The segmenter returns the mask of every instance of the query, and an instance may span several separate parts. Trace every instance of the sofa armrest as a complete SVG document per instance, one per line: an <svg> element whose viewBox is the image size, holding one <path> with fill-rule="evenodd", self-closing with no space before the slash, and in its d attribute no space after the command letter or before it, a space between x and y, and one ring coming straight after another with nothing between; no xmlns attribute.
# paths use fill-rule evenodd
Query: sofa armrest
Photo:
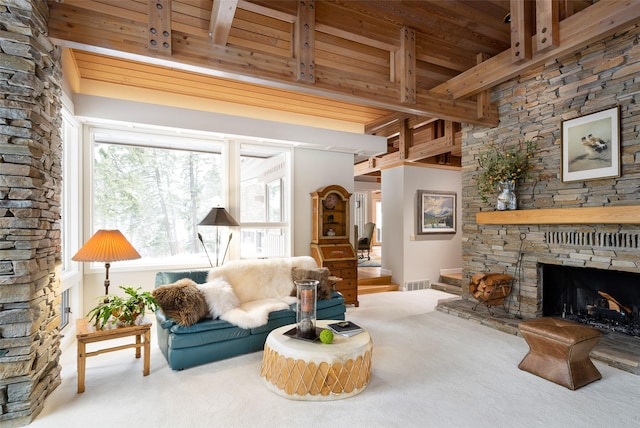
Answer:
<svg viewBox="0 0 640 428"><path fill-rule="evenodd" d="M344 297L342 293L338 291L334 290L332 290L331 298L334 299L342 299L344 302Z"/></svg>
<svg viewBox="0 0 640 428"><path fill-rule="evenodd" d="M174 325L176 324L174 320L171 318L167 317L161 309L157 309L155 313L157 322L159 326L160 326L164 329L169 329Z"/></svg>

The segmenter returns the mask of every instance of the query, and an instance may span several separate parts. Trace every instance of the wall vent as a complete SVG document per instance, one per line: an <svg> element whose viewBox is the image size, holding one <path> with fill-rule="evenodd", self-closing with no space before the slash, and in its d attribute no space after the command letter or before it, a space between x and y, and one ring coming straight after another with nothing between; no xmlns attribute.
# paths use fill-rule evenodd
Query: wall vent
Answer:
<svg viewBox="0 0 640 428"><path fill-rule="evenodd" d="M400 291L410 291L430 288L430 280L428 279L422 279L424 280L409 281L405 281L404 286L400 287Z"/></svg>

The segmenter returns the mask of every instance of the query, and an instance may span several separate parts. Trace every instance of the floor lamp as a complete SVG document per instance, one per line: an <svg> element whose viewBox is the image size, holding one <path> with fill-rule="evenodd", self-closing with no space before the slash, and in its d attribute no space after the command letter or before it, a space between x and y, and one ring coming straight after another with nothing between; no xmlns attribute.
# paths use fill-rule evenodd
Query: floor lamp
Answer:
<svg viewBox="0 0 640 428"><path fill-rule="evenodd" d="M140 255L119 230L107 230L101 229L96 232L72 258L73 261L90 262L104 262L106 272L104 284L105 288L105 296L108 295L108 289L110 284L109 273L110 263L114 261L137 259L142 257Z"/></svg>
<svg viewBox="0 0 640 428"><path fill-rule="evenodd" d="M219 259L220 241L219 230L221 226L240 226L224 207L213 207L207 215L198 225L216 226L216 267L219 266ZM222 260L223 264L226 256L229 245L232 238L232 233L230 233L224 254ZM206 247L200 234L198 236L206 252ZM211 266L213 267L211 260L209 260Z"/></svg>

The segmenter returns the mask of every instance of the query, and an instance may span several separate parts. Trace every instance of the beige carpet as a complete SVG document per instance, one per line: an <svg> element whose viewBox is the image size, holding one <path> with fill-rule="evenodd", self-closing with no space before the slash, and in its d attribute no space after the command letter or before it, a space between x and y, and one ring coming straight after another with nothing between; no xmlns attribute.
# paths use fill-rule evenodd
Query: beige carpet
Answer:
<svg viewBox="0 0 640 428"><path fill-rule="evenodd" d="M595 362L604 378L573 392L516 368L528 349L524 339L433 310L438 300L452 296L436 290L419 291L380 293L360 296L360 308L349 308L347 317L367 327L374 341L373 368L370 384L362 393L349 399L329 402L304 402L287 400L267 390L259 377L262 352L246 355L177 372L170 370L155 343L152 347L150 376L142 377L142 361L133 359L133 350L120 351L87 359L86 393L76 394L75 347L64 352L62 358L62 383L47 400L44 409L31 426L40 427L368 427L640 427L640 377Z"/></svg>

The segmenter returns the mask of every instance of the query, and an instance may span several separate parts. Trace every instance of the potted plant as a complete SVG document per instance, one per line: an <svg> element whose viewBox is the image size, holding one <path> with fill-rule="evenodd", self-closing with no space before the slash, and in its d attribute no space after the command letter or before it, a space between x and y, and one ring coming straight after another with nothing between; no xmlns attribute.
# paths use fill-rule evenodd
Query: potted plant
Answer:
<svg viewBox="0 0 640 428"><path fill-rule="evenodd" d="M157 309L157 302L150 292L146 291L142 292L140 287L136 288L120 286L124 291L128 297L123 297L111 295L100 297L102 302L88 312L89 322L93 322L96 329L102 329L110 327L129 326L134 325L138 319L144 317L147 309L154 311Z"/></svg>
<svg viewBox="0 0 640 428"><path fill-rule="evenodd" d="M489 202L488 196L493 195L499 190L497 210L516 209L516 201L514 192L516 180L529 178L532 166L531 159L537 146L535 142L530 140L508 147L504 144L490 143L486 151L480 153L478 160L481 171L477 183L477 188L482 199L485 203Z"/></svg>

